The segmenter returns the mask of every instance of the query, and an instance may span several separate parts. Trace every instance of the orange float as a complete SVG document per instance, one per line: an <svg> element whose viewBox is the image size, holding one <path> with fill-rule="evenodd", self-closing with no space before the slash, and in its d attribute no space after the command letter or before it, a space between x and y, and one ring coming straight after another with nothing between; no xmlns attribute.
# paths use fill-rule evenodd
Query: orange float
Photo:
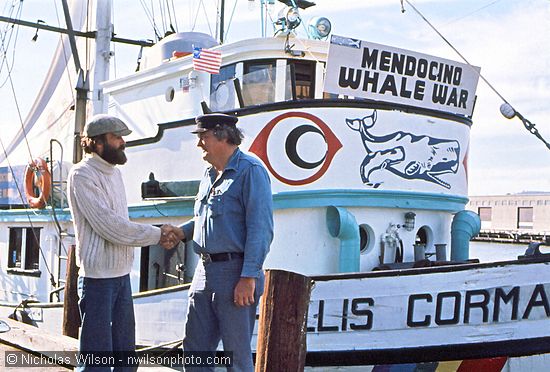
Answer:
<svg viewBox="0 0 550 372"><path fill-rule="evenodd" d="M24 189L29 206L33 208L44 208L51 191L51 175L48 169L46 161L41 158L37 158L25 168L24 181L25 182ZM34 188L38 188L39 192L37 195Z"/></svg>

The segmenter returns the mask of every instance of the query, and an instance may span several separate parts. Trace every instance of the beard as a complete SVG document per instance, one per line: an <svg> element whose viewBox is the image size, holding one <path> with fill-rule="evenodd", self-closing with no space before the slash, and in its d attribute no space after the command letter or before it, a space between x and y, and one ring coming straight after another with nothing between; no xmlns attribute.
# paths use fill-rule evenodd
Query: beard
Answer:
<svg viewBox="0 0 550 372"><path fill-rule="evenodd" d="M101 156L104 160L114 165L121 164L119 165L126 164L127 158L124 152L125 145L121 145L119 148L115 148L107 143L105 141L104 145L103 152Z"/></svg>

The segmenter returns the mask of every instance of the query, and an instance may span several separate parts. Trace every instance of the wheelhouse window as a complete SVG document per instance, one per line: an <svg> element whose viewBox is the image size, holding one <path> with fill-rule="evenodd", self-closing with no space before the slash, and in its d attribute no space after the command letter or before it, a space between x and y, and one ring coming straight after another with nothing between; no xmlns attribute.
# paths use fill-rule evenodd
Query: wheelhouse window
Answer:
<svg viewBox="0 0 550 372"><path fill-rule="evenodd" d="M280 60L270 59L268 60L252 60L224 66L220 69L220 73L211 76L209 107L214 111L227 111L239 107L244 107L285 101L315 98L315 84L316 62L303 60Z"/></svg>
<svg viewBox="0 0 550 372"><path fill-rule="evenodd" d="M285 97L289 99L293 98L298 99L310 99L314 98L315 88L315 61L289 60L288 64L290 67L292 86L294 92L294 97Z"/></svg>
<svg viewBox="0 0 550 372"><path fill-rule="evenodd" d="M230 64L232 65L223 66L220 70L219 74L213 74L211 80L210 108L215 112L229 110L234 108L237 106L235 89L234 84L234 79L236 75L236 64Z"/></svg>
<svg viewBox="0 0 550 372"><path fill-rule="evenodd" d="M36 228L26 227L22 228L16 227L9 228L8 266L8 269L14 269L17 273L21 270L35 272L39 270L40 232L41 228Z"/></svg>
<svg viewBox="0 0 550 372"><path fill-rule="evenodd" d="M244 63L242 87L243 102L245 106L262 104L274 102L275 100L276 74L276 64L275 60L265 60L261 61L250 61Z"/></svg>

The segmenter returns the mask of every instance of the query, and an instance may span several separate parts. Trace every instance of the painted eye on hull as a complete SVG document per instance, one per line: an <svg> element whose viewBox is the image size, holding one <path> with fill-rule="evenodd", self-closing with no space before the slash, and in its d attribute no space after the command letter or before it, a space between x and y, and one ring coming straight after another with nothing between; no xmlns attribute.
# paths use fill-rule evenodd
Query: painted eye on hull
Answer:
<svg viewBox="0 0 550 372"><path fill-rule="evenodd" d="M319 118L311 114L300 112L288 112L272 119L260 132L253 142L249 150L257 155L264 163L274 177L285 184L294 185L305 185L316 181L326 173L335 155L342 146L340 142L326 123Z"/></svg>

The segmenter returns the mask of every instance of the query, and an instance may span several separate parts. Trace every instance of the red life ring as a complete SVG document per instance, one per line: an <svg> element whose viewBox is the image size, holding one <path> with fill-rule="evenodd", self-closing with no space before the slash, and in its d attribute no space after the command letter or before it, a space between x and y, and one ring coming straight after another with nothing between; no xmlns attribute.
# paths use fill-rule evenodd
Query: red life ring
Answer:
<svg viewBox="0 0 550 372"><path fill-rule="evenodd" d="M49 197L51 189L51 175L48 169L46 161L42 158L38 158L26 166L24 178L25 183L24 188L28 203L33 208L44 208L46 204L46 201ZM39 189L39 194L35 195L35 187Z"/></svg>

